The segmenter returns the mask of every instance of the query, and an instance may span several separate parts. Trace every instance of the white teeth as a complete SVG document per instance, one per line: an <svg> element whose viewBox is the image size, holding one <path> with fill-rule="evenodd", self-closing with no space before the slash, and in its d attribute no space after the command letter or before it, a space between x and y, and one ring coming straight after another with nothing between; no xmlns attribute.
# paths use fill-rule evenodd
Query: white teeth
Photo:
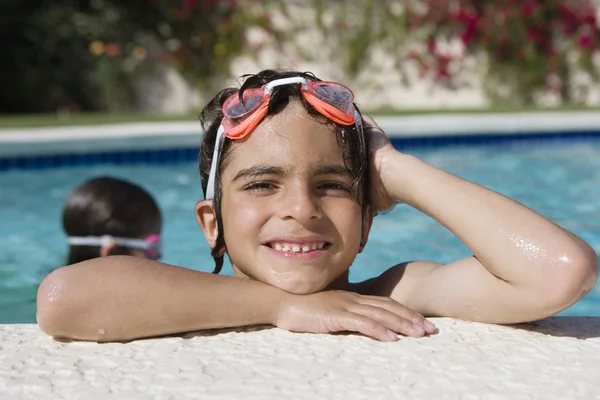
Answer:
<svg viewBox="0 0 600 400"><path fill-rule="evenodd" d="M301 244L287 243L275 242L277 243L272 243L271 247L277 251L290 252L296 252L294 253L304 252L304 253L308 252L322 249L326 244L322 242L318 242L309 244Z"/></svg>

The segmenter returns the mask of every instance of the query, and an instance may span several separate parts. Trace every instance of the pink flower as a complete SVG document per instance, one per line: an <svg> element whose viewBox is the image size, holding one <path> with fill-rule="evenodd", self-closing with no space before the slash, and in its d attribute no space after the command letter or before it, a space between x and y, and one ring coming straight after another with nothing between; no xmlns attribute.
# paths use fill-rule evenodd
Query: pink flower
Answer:
<svg viewBox="0 0 600 400"><path fill-rule="evenodd" d="M526 17L530 17L533 13L537 5L537 1L533 0L531 1L527 1L523 6L523 12Z"/></svg>
<svg viewBox="0 0 600 400"><path fill-rule="evenodd" d="M477 30L478 19L473 19L469 21L467 26L461 37L463 44L467 45L470 43L474 36Z"/></svg>
<svg viewBox="0 0 600 400"><path fill-rule="evenodd" d="M451 76L449 72L446 67L440 67L437 73L437 79L443 80L444 79L449 79Z"/></svg>
<svg viewBox="0 0 600 400"><path fill-rule="evenodd" d="M469 22L471 19L471 17L466 8L462 7L461 7L456 15L456 17L459 21L464 22Z"/></svg>
<svg viewBox="0 0 600 400"><path fill-rule="evenodd" d="M543 39L543 34L542 34L540 29L535 27L528 29L527 36L528 38L536 43L540 43Z"/></svg>
<svg viewBox="0 0 600 400"><path fill-rule="evenodd" d="M436 48L436 44L435 39L431 38L427 40L427 50L432 53L434 52Z"/></svg>
<svg viewBox="0 0 600 400"><path fill-rule="evenodd" d="M198 1L196 0L184 0L183 4L183 8L190 11L196 9L198 6Z"/></svg>
<svg viewBox="0 0 600 400"><path fill-rule="evenodd" d="M586 48L589 47L592 41L592 40L591 36L586 34L581 36L580 37L578 42L579 46Z"/></svg>

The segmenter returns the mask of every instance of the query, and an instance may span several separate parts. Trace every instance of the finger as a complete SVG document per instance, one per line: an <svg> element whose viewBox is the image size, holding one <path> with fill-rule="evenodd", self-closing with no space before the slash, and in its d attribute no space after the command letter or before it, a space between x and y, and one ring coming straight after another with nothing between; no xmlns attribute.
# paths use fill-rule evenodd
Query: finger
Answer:
<svg viewBox="0 0 600 400"><path fill-rule="evenodd" d="M376 296L361 296L361 300L359 300L362 304L366 304L371 306L383 308L399 316L423 327L426 333L431 334L435 333L437 331L437 327L432 322L428 320L422 315L398 302L388 297Z"/></svg>
<svg viewBox="0 0 600 400"><path fill-rule="evenodd" d="M380 132L381 133L385 136L387 136L387 135L383 129L378 125L372 117L368 116L363 116L363 119L364 125L368 130Z"/></svg>
<svg viewBox="0 0 600 400"><path fill-rule="evenodd" d="M365 316L374 321L397 333L412 337L421 337L426 334L426 330L422 325L415 323L408 319L401 317L394 313L380 307L367 305L358 305L349 310L350 311Z"/></svg>
<svg viewBox="0 0 600 400"><path fill-rule="evenodd" d="M374 128L378 128L381 129L379 127L372 117L367 115L363 115L362 118L365 123L369 126Z"/></svg>
<svg viewBox="0 0 600 400"><path fill-rule="evenodd" d="M387 328L380 323L363 315L348 312L344 317L340 319L340 330L355 332L358 332L366 336L385 342L398 341L398 334Z"/></svg>

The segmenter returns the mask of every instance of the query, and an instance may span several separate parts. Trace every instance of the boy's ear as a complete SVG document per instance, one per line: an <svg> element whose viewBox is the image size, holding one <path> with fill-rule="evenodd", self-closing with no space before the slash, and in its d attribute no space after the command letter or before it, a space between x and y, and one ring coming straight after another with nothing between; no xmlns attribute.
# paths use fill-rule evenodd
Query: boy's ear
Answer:
<svg viewBox="0 0 600 400"><path fill-rule="evenodd" d="M197 202L195 207L196 213L196 218L198 223L201 228L210 247L214 248L217 240L218 234L218 227L216 217L212 200L202 200Z"/></svg>
<svg viewBox="0 0 600 400"><path fill-rule="evenodd" d="M371 206L367 204L362 221L361 240L359 249L359 253L361 253L366 245L368 240L368 238L375 214Z"/></svg>

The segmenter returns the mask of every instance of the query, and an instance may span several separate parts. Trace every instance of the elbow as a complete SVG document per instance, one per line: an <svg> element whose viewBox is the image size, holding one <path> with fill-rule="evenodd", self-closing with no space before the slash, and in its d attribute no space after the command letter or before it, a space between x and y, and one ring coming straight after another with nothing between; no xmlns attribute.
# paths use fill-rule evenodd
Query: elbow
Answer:
<svg viewBox="0 0 600 400"><path fill-rule="evenodd" d="M542 306L542 317L553 315L571 306L581 299L591 291L596 283L598 278L598 262L597 255L591 247L582 242L575 251L571 251L553 263L552 267L548 269L547 276L544 280L542 300L544 299Z"/></svg>
<svg viewBox="0 0 600 400"><path fill-rule="evenodd" d="M73 286L70 283L73 278L71 272L67 267L62 267L50 273L41 283L38 289L37 298L37 306L36 317L38 325L42 331L56 339L63 338L74 338L68 334L70 324L69 322L73 315L70 311L73 303L70 299L70 294L68 288Z"/></svg>

